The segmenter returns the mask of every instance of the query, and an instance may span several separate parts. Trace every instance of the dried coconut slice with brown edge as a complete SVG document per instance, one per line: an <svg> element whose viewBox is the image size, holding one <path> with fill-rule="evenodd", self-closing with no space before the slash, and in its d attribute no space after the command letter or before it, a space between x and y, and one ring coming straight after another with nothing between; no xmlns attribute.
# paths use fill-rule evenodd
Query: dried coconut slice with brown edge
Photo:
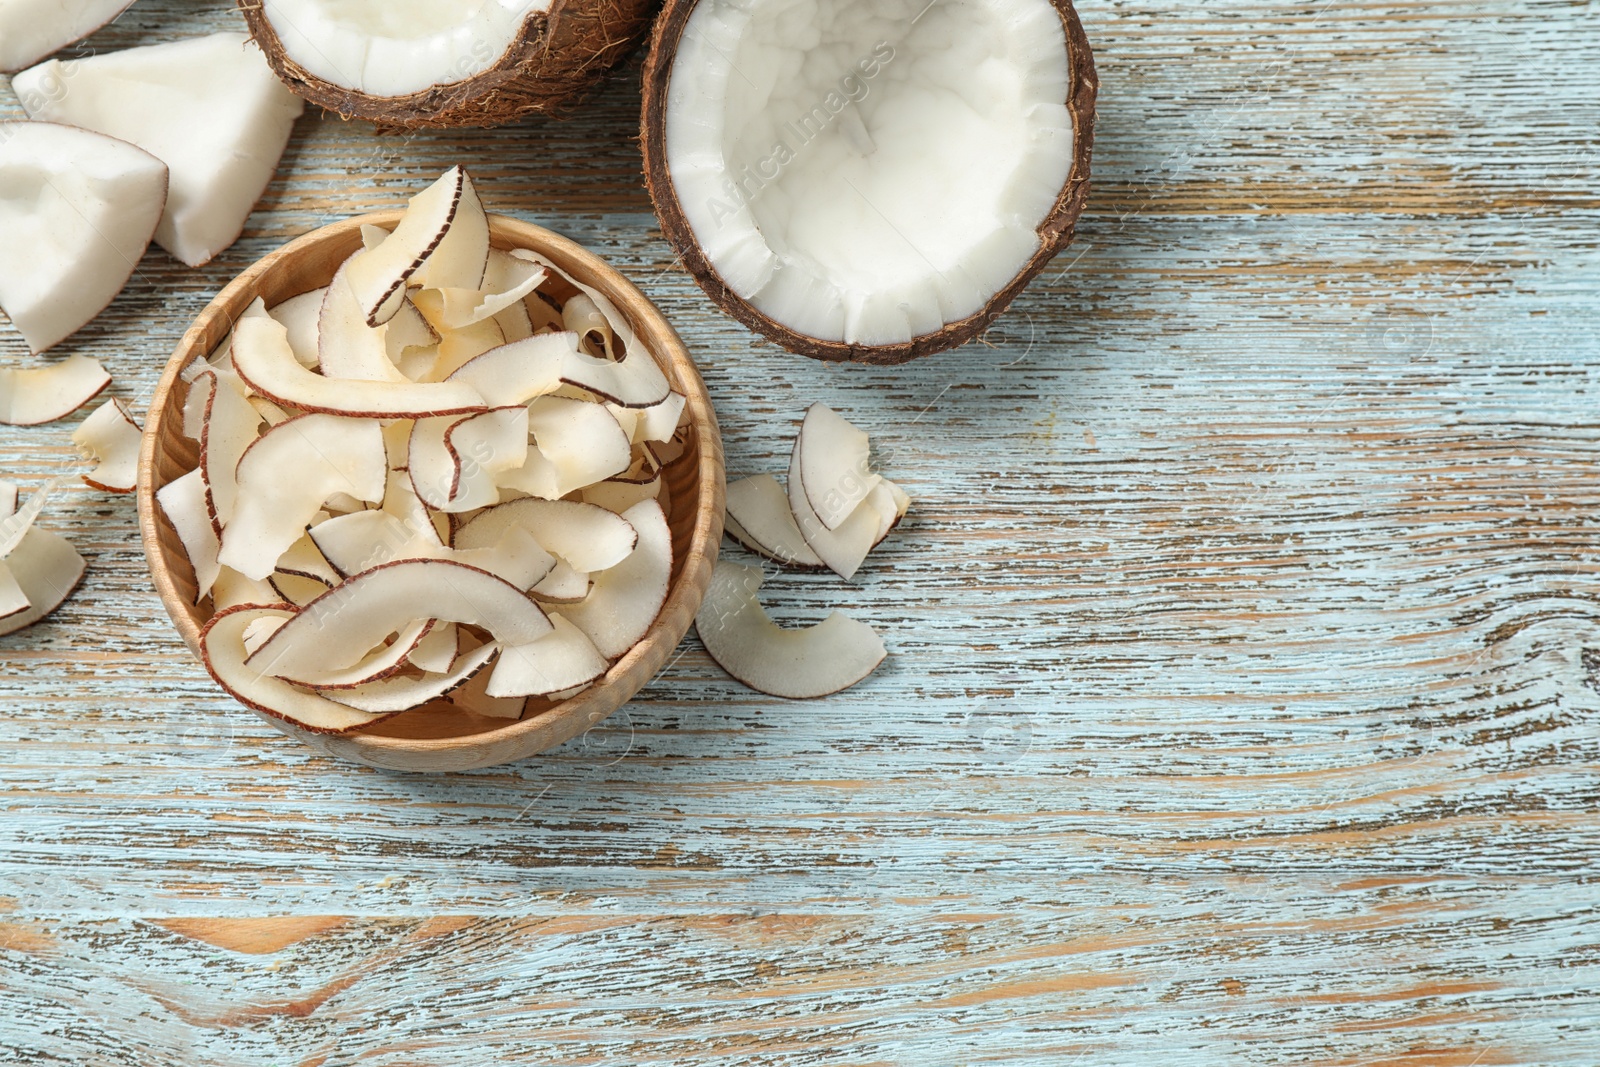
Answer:
<svg viewBox="0 0 1600 1067"><path fill-rule="evenodd" d="M800 570L827 570L828 566L807 543L794 518L786 492L774 476L763 474L745 478L728 484L726 491L727 513L726 532L746 548L780 564Z"/></svg>
<svg viewBox="0 0 1600 1067"><path fill-rule="evenodd" d="M131 493L136 486L138 461L142 437L142 430L120 400L113 399L89 415L72 435L72 439L86 459L90 459L98 464L93 471L82 476L84 482L93 488L112 493Z"/></svg>
<svg viewBox="0 0 1600 1067"><path fill-rule="evenodd" d="M551 618L552 632L528 644L506 646L501 652L485 691L487 696L499 698L541 696L588 684L606 673L609 663L588 637L568 620L558 615Z"/></svg>
<svg viewBox="0 0 1600 1067"><path fill-rule="evenodd" d="M472 415L415 420L412 427L407 455L408 470L419 500L436 511L459 513L497 504L500 498L496 477L525 465L529 454L529 409L517 404Z"/></svg>
<svg viewBox="0 0 1600 1067"><path fill-rule="evenodd" d="M798 439L791 456L787 493L794 520L809 547L827 566L842 578L849 581L884 532L885 515L893 516L895 509L894 497L883 483L875 485L864 501L857 505L837 529L829 530L811 509L808 498L801 489Z"/></svg>
<svg viewBox="0 0 1600 1067"><path fill-rule="evenodd" d="M206 489L206 504L214 530L220 539L225 524L232 520L238 498L237 471L244 454L259 438L263 420L256 408L216 370L205 370L191 384L191 399L199 399L203 403L199 444L199 465Z"/></svg>
<svg viewBox="0 0 1600 1067"><path fill-rule="evenodd" d="M285 327L287 339L297 361L303 365L315 368L320 364L319 341L320 317L327 290L326 286L287 299L267 309L269 315Z"/></svg>
<svg viewBox="0 0 1600 1067"><path fill-rule="evenodd" d="M487 667L500 647L491 643L461 654L441 672L426 672L419 676L398 676L347 689L322 691L329 699L371 713L396 712L412 709L445 697L469 682Z"/></svg>
<svg viewBox="0 0 1600 1067"><path fill-rule="evenodd" d="M1070 0L988 0L948 5L919 0L819 0L796 22L797 9L781 0L666 0L644 69L641 137L646 181L664 232L697 282L725 312L789 350L818 359L897 364L977 338L1070 240L1088 194L1097 79L1087 39ZM740 71L762 71L760 90L750 89Z"/></svg>
<svg viewBox="0 0 1600 1067"><path fill-rule="evenodd" d="M456 530L453 543L457 549L486 548L498 543L511 531L520 529L532 535L536 542L577 571L586 572L604 571L622 562L635 549L639 533L621 516L594 505L571 501L521 498L486 509Z"/></svg>
<svg viewBox="0 0 1600 1067"><path fill-rule="evenodd" d="M264 579L274 573L279 559L301 536L329 496L342 491L359 500L382 501L389 474L378 422L323 414L301 415L269 429L248 448L237 466L238 494L232 519L223 527L219 561L251 578Z"/></svg>
<svg viewBox="0 0 1600 1067"><path fill-rule="evenodd" d="M761 568L722 561L717 564L696 619L696 630L709 655L732 677L757 692L792 699L815 699L849 688L869 676L888 655L880 638L870 627L836 611L818 625L802 629L779 628L767 615L756 596L762 582Z"/></svg>
<svg viewBox="0 0 1600 1067"><path fill-rule="evenodd" d="M388 715L362 712L253 669L248 663L244 635L253 625L265 618L294 619L298 609L288 604L257 605L245 604L222 609L207 622L200 635L200 656L210 676L236 700L258 712L288 722L312 732L332 734L345 733L380 721Z"/></svg>
<svg viewBox="0 0 1600 1067"><path fill-rule="evenodd" d="M591 297L585 293L580 293L567 300L561 308L561 319L564 329L577 335L589 354L614 360L618 357L615 332L605 315Z"/></svg>
<svg viewBox="0 0 1600 1067"><path fill-rule="evenodd" d="M395 630L396 625L422 618L481 627L500 644L526 644L551 631L551 624L542 611L520 590L503 579L476 568L445 560L411 560L384 564L353 576L309 605L264 644L252 661L274 676L298 676L353 666Z"/></svg>
<svg viewBox="0 0 1600 1067"><path fill-rule="evenodd" d="M451 671L457 660L459 644L459 628L453 623L436 624L425 634L408 656L409 664L425 673L446 674Z"/></svg>
<svg viewBox="0 0 1600 1067"><path fill-rule="evenodd" d="M78 586L86 570L86 564L70 543L58 535L34 524L59 483L59 479L52 479L36 490L25 504L17 509L15 487L5 482L8 507L0 511L0 637L35 624L58 608Z"/></svg>
<svg viewBox="0 0 1600 1067"><path fill-rule="evenodd" d="M34 526L27 531L0 564L29 605L25 609L7 614L0 622L0 637L20 631L42 620L62 605L79 586L87 569L86 563L70 542L56 533Z"/></svg>
<svg viewBox="0 0 1600 1067"><path fill-rule="evenodd" d="M540 602L555 605L582 603L592 589L592 575L588 572L578 571L565 562L557 560L551 572L528 591Z"/></svg>
<svg viewBox="0 0 1600 1067"><path fill-rule="evenodd" d="M417 418L437 415L474 413L489 407L475 389L462 383L420 383L364 382L326 378L300 364L295 358L283 326L267 314L261 300L255 300L235 324L232 345L232 365L243 381L255 392L280 405L305 411L365 418Z"/></svg>
<svg viewBox="0 0 1600 1067"><path fill-rule="evenodd" d="M381 327L371 327L366 320L366 314L349 282L349 273L357 258L371 253L357 252L339 268L326 288L317 321L317 368L324 377L336 379L386 382L404 384L409 382L391 357L387 335L391 327L399 323L404 331L409 316L402 311L411 305L402 297L399 310Z"/></svg>
<svg viewBox="0 0 1600 1067"><path fill-rule="evenodd" d="M506 279L510 284L502 290L471 288L425 288L414 294L412 300L423 316L436 330L445 331L460 329L496 317L510 307L517 306L549 276L546 269L508 256L507 260L514 266L500 273L518 269L518 275Z"/></svg>
<svg viewBox="0 0 1600 1067"><path fill-rule="evenodd" d="M428 187L411 198L397 226L382 242L351 257L343 269L357 304L368 326L376 328L387 322L398 312L406 297L406 283L421 269L431 254L444 242L462 202L469 179L464 169L458 166L452 168Z"/></svg>
<svg viewBox="0 0 1600 1067"><path fill-rule="evenodd" d="M26 369L0 368L0 424L25 426L45 424L64 418L86 404L110 385L112 379L97 360L74 354L57 363Z"/></svg>
<svg viewBox="0 0 1600 1067"><path fill-rule="evenodd" d="M808 409L796 438L795 451L798 456L802 488L812 511L828 530L836 530L882 479L870 471L870 445L868 436L824 404L814 403Z"/></svg>
<svg viewBox="0 0 1600 1067"><path fill-rule="evenodd" d="M333 566L342 574L354 574L388 562L405 559L445 559L486 570L527 592L551 574L558 561L527 532L513 528L493 544L464 551L443 545L433 531L416 531L394 516L381 511L364 511L330 519L312 527L310 534Z"/></svg>
<svg viewBox="0 0 1600 1067"><path fill-rule="evenodd" d="M162 215L167 193L167 167L161 160L128 142L89 131L48 122L0 123L0 304L33 353L47 350L92 320L117 297L138 265ZM10 5L0 2L0 25L4 24ZM0 29L0 53L6 49L5 33Z"/></svg>
<svg viewBox="0 0 1600 1067"><path fill-rule="evenodd" d="M496 477L498 486L553 500L628 470L632 460L631 446L616 419L602 405L561 397L545 396L528 403L528 427L535 443L522 466L499 473Z"/></svg>
<svg viewBox="0 0 1600 1067"><path fill-rule="evenodd" d="M513 720L520 719L527 709L528 698L522 697L508 698L495 698L487 695L487 684L492 675L491 671L480 670L449 694L448 699L449 703L462 711L494 719ZM468 651L481 647L474 639L463 635L463 646Z"/></svg>
<svg viewBox="0 0 1600 1067"><path fill-rule="evenodd" d="M525 340L489 349L451 372L446 381L467 383L496 405L521 403L557 392L565 386L581 389L611 403L628 408L649 408L665 402L672 391L664 375L647 354L619 364L585 354L577 350L577 335L567 332L537 334Z"/></svg>
<svg viewBox="0 0 1600 1067"><path fill-rule="evenodd" d="M409 657L434 624L429 619L419 618L400 626L395 634L382 640L352 665L339 669L287 672L276 668L274 662L278 647L272 643L282 626L260 644L247 661L248 665L298 685L322 691L352 689L393 677L408 667Z"/></svg>
<svg viewBox="0 0 1600 1067"><path fill-rule="evenodd" d="M307 100L344 116L368 119L385 128L499 126L535 111L556 114L569 110L607 71L626 58L647 31L657 6L647 0L623 0L602 4L564 0L499 0L493 3L432 3L399 8L382 0L267 0L241 9L254 38L260 42L280 76Z"/></svg>
<svg viewBox="0 0 1600 1067"><path fill-rule="evenodd" d="M155 500L173 529L195 574L195 604L205 599L221 570L216 554L221 547L211 524L211 515L205 507L205 483L196 468L180 478L175 478L155 492Z"/></svg>
<svg viewBox="0 0 1600 1067"><path fill-rule="evenodd" d="M596 575L588 596L580 604L552 606L551 611L568 619L587 635L599 651L610 660L621 656L645 636L666 601L672 565L672 537L663 512L654 500L639 503L621 515L637 530L638 540L634 549L620 564Z"/></svg>

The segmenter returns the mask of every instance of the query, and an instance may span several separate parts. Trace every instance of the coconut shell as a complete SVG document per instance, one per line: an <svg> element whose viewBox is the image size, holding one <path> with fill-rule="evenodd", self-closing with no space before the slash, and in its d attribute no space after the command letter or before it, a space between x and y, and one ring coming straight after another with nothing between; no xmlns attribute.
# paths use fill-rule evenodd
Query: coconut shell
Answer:
<svg viewBox="0 0 1600 1067"><path fill-rule="evenodd" d="M1063 23L1068 51L1070 87L1066 103L1074 125L1074 159L1055 204L1038 227L1041 245L1018 273L977 312L907 342L874 346L804 336L773 320L734 292L721 278L698 243L677 196L667 164L665 131L668 88L677 47L698 0L666 0L653 32L643 71L641 136L646 184L664 232L699 285L724 312L790 351L820 360L896 365L962 345L983 333L1030 281L1074 238L1075 225L1088 198L1098 82L1090 45L1071 0L1051 0Z"/></svg>
<svg viewBox="0 0 1600 1067"><path fill-rule="evenodd" d="M602 76L630 55L648 31L658 0L553 0L548 11L531 13L515 39L493 65L465 79L401 97L374 97L330 83L308 72L288 55L262 8L261 0L236 0L250 31L275 73L297 96L344 117L366 119L386 129L489 127L505 124L531 113L559 113L569 109L591 91Z"/></svg>

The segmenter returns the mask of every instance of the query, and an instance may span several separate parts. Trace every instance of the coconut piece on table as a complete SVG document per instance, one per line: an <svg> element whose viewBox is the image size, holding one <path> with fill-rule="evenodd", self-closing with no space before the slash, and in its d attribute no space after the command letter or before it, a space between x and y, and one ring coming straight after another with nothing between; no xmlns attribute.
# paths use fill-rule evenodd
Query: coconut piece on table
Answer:
<svg viewBox="0 0 1600 1067"><path fill-rule="evenodd" d="M86 404L110 385L112 379L97 360L74 354L57 363L22 369L0 367L0 424L28 426L52 422L65 417Z"/></svg>
<svg viewBox="0 0 1600 1067"><path fill-rule="evenodd" d="M72 435L72 439L84 456L97 464L94 470L82 476L85 483L94 488L113 493L131 493L136 486L139 454L142 441L142 430L120 399L113 399L89 415Z"/></svg>
<svg viewBox="0 0 1600 1067"><path fill-rule="evenodd" d="M819 698L852 686L871 674L887 655L880 637L869 627L836 611L818 625L801 629L785 629L770 620L756 596L762 582L761 568L719 561L696 618L696 630L709 655L737 681L762 693L794 699Z"/></svg>
<svg viewBox="0 0 1600 1067"><path fill-rule="evenodd" d="M134 0L5 0L0 6L0 72L10 73L28 66L91 34L117 17Z"/></svg>
<svg viewBox="0 0 1600 1067"><path fill-rule="evenodd" d="M135 270L160 221L167 197L167 164L133 144L84 129L47 122L0 123L0 304L33 353L43 352L87 324L115 299ZM0 4L0 22L8 9Z"/></svg>
<svg viewBox="0 0 1600 1067"><path fill-rule="evenodd" d="M63 61L50 60L15 75L11 85L30 117L77 126L130 142L165 162L170 172L169 192L154 240L186 265L200 267L234 242L272 176L304 104L274 78L258 48L243 33L225 32Z"/></svg>

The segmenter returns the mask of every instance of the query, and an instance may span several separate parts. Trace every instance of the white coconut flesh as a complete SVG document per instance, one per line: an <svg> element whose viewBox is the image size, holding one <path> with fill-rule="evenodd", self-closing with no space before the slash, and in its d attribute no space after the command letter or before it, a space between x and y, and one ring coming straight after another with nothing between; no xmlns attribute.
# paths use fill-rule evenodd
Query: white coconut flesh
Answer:
<svg viewBox="0 0 1600 1067"><path fill-rule="evenodd" d="M835 610L821 624L803 629L782 629L767 616L756 595L763 581L760 568L719 561L696 619L696 629L708 653L733 677L758 692L795 699L817 698L848 688L870 675L887 655L880 637L869 627Z"/></svg>
<svg viewBox="0 0 1600 1067"><path fill-rule="evenodd" d="M142 437L141 429L121 400L113 399L89 415L72 435L72 440L86 457L98 463L92 472L82 477L91 487L114 493L131 493L136 486L138 461Z"/></svg>
<svg viewBox="0 0 1600 1067"><path fill-rule="evenodd" d="M0 304L34 353L47 349L88 323L118 295L138 264L160 220L167 197L167 167L160 159L126 141L54 123L0 123Z"/></svg>
<svg viewBox="0 0 1600 1067"><path fill-rule="evenodd" d="M31 118L68 124L131 142L164 162L170 170L170 187L154 240L190 267L202 265L233 243L273 174L303 104L272 73L259 49L243 33L227 32L96 55L67 62L49 60L15 75L11 85Z"/></svg>
<svg viewBox="0 0 1600 1067"><path fill-rule="evenodd" d="M680 457L687 404L604 295L587 291L574 317L597 341L563 330L562 300L544 289L563 273L541 260L488 249L486 216L467 175L455 169L417 197L394 232L372 228L329 285L267 307L253 301L215 352L184 370L183 433L199 442L198 468L157 489L157 502L195 572L198 603L247 616L206 631L206 655L218 680L243 702L311 730L342 732L439 699L485 715L514 719L528 696L565 700L598 678L647 633L667 596L673 557L659 461L650 446ZM610 486L609 508L578 499ZM516 649L490 692L494 669L509 649ZM505 344L505 321L528 336ZM441 191L455 202L455 212L440 211ZM557 605L566 616L554 622L542 605ZM522 484L555 498L528 497Z"/></svg>
<svg viewBox="0 0 1600 1067"><path fill-rule="evenodd" d="M508 50L529 15L549 9L549 0L264 0L260 9L277 34L287 55L311 75L337 86L373 97L406 96L464 80L488 69Z"/></svg>
<svg viewBox="0 0 1600 1067"><path fill-rule="evenodd" d="M768 318L807 338L867 345L905 342L977 313L1016 276L1041 246L1037 228L1050 212L1070 173L1073 155L1069 60L1062 20L1050 0L986 0L929 4L924 0L701 0L688 18L672 67L665 120L665 155L676 195L697 242L727 286Z"/></svg>
<svg viewBox="0 0 1600 1067"><path fill-rule="evenodd" d="M84 405L110 385L112 379L97 360L74 354L59 362L39 367L21 368L0 368L0 425L37 425L61 419Z"/></svg>
<svg viewBox="0 0 1600 1067"><path fill-rule="evenodd" d="M92 33L115 18L131 4L133 0L0 0L0 72L12 72L29 65Z"/></svg>
<svg viewBox="0 0 1600 1067"><path fill-rule="evenodd" d="M0 482L0 637L29 627L57 609L80 584L87 565L71 544L62 537L34 524L59 482L52 480L40 488L19 509L17 488L9 482Z"/></svg>

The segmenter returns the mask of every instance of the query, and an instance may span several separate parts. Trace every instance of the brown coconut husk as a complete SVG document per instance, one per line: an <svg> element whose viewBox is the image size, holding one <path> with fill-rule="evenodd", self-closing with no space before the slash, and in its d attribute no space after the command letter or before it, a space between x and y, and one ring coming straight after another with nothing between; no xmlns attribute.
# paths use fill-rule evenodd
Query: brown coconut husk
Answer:
<svg viewBox="0 0 1600 1067"><path fill-rule="evenodd" d="M1066 102L1074 125L1074 160L1056 203L1037 228L1042 244L1014 278L974 314L903 343L875 346L823 340L799 334L764 314L729 288L701 249L682 209L667 164L665 146L666 101L672 66L680 39L698 0L667 0L654 28L643 72L641 135L646 183L665 234L697 282L723 311L786 349L819 360L896 365L961 345L982 334L1031 280L1073 239L1075 226L1088 197L1098 83L1091 48L1071 0L1052 0L1065 28L1069 56L1070 94Z"/></svg>
<svg viewBox="0 0 1600 1067"><path fill-rule="evenodd" d="M532 13L496 64L469 78L402 97L374 97L338 86L310 74L286 53L281 41L262 10L261 0L236 0L251 33L278 77L297 95L342 117L367 119L386 129L485 127L500 126L532 113L561 114L586 96L606 73L627 58L645 37L659 0L554 0L549 11Z"/></svg>

